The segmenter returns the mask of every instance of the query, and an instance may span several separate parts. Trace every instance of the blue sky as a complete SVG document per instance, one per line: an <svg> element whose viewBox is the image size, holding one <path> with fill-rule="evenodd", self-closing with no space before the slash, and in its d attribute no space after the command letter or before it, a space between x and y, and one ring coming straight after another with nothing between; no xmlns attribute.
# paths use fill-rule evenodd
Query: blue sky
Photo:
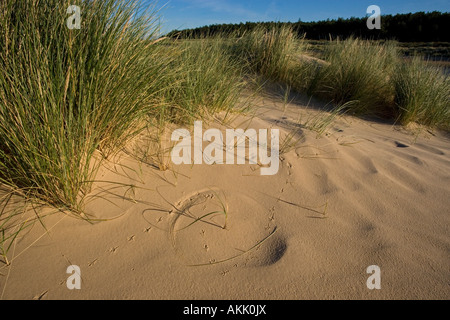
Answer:
<svg viewBox="0 0 450 320"><path fill-rule="evenodd" d="M159 14L163 33L176 29L184 29L219 23L236 23L250 21L290 21L295 22L299 20L306 21L313 21L339 18L359 17L365 17L367 6L374 4L381 8L382 14L392 14L422 11L433 11L450 12L450 0L360 0L157 0L157 7L162 8ZM142 0L150 3L155 1L151 0Z"/></svg>

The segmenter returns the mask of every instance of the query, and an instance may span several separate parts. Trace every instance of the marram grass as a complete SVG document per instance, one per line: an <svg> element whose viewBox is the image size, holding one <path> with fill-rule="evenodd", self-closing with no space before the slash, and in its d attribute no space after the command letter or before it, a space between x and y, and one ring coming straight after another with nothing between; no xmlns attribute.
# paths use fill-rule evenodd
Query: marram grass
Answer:
<svg viewBox="0 0 450 320"><path fill-rule="evenodd" d="M6 0L1 3L0 18L0 182L55 205L76 209L84 192L88 191L96 166L93 155L99 151L105 156L115 151L140 129L139 124L143 116L157 107L154 102L161 83L166 76L166 66L164 56L160 56L150 37L157 31L153 14L143 14L138 1L131 0L75 1L69 3L81 6L82 18L81 30L70 30L66 24L68 2L57 0L40 1L36 0L19 1Z"/></svg>
<svg viewBox="0 0 450 320"><path fill-rule="evenodd" d="M409 62L402 59L394 43L382 43L350 39L331 43L321 64L305 58L306 43L289 28L264 29L260 27L238 38L228 35L206 39L181 41L155 40L158 32L155 14L142 8L139 0L45 0L2 0L0 4L0 184L24 196L76 212L82 212L84 197L88 192L102 159L120 150L132 138L149 126L163 127L166 122L187 123L223 110L229 111L237 105L247 80L259 77L280 83L335 104L338 108L328 116L308 123L312 129L322 132L337 114L344 110L359 114L374 114L392 117L406 124L413 121L431 126L450 129L449 99L450 87L448 76L440 70L430 68L418 57ZM10 216L0 209L0 255L4 255L17 234L9 232ZM81 29L70 30L66 24L68 5L81 6L82 18ZM25 227L19 223L19 231Z"/></svg>
<svg viewBox="0 0 450 320"><path fill-rule="evenodd" d="M441 69L427 65L425 61L419 57L414 57L410 62L401 64L397 67L392 80L395 91L395 102L398 109L399 119L402 124L407 124L411 122L418 122L430 126L439 127L450 130L450 78L444 74Z"/></svg>

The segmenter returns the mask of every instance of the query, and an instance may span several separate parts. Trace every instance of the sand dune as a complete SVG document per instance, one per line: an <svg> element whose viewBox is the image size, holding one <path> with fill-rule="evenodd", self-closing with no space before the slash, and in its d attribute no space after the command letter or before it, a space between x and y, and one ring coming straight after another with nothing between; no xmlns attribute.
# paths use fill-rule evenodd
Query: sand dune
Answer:
<svg viewBox="0 0 450 320"><path fill-rule="evenodd" d="M229 125L244 128L279 128L284 136L297 127L299 144L281 157L280 170L276 176L260 176L258 165L194 165L170 166L170 170L160 171L137 160L133 155L134 145L102 168L86 205L86 213L107 220L90 223L59 213L43 218L48 234L39 223L22 235L10 254L13 264L0 266L0 288L4 299L250 299L449 299L450 253L449 223L450 191L450 141L448 136L423 132L419 137L400 127L345 116L338 119L319 140L316 133L297 126L299 115L310 116L316 112L294 102L285 107L279 98L263 97L254 103L258 109L256 118L239 116ZM80 266L82 277L82 290L68 290L66 269L71 264ZM377 264L381 269L381 290L368 290L366 268ZM213 128L225 128L217 123L209 123Z"/></svg>

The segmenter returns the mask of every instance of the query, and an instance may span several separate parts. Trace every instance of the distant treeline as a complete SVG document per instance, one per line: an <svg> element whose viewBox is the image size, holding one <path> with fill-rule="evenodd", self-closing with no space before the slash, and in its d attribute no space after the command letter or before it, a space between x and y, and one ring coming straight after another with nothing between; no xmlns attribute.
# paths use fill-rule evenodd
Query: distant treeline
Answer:
<svg viewBox="0 0 450 320"><path fill-rule="evenodd" d="M317 40L321 40L338 37L343 39L354 36L366 39L394 39L403 42L450 42L450 13L435 12L421 12L405 14L389 15L383 15L381 19L381 30L369 30L367 27L367 18L355 18L330 20L314 22L249 22L237 24L216 24L193 29L177 30L172 31L166 35L172 38L199 38L211 36L224 33L232 33L239 37L247 32L252 31L256 26L261 25L269 29L284 26L290 26L301 36L306 35L306 39Z"/></svg>

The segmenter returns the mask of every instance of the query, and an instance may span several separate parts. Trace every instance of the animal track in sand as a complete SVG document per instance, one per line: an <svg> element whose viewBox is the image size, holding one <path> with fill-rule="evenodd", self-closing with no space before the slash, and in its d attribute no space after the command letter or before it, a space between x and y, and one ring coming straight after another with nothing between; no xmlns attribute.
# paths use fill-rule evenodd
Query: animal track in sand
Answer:
<svg viewBox="0 0 450 320"><path fill-rule="evenodd" d="M120 246L115 246L117 247L113 247L109 249L110 254L111 253L115 253L119 247Z"/></svg>
<svg viewBox="0 0 450 320"><path fill-rule="evenodd" d="M151 225L150 227L146 227L143 232L148 233L149 233L152 228Z"/></svg>
<svg viewBox="0 0 450 320"><path fill-rule="evenodd" d="M89 265L87 266L91 267L97 263L98 259L99 258L95 259L87 264Z"/></svg>
<svg viewBox="0 0 450 320"><path fill-rule="evenodd" d="M226 276L230 271L229 270L225 270L221 272L222 277L223 276Z"/></svg>
<svg viewBox="0 0 450 320"><path fill-rule="evenodd" d="M172 222L171 232L172 244L178 256L185 264L193 266L203 266L220 263L235 259L240 260L251 257L251 263L247 262L247 266L265 266L275 263L281 259L287 248L286 242L276 227L273 210L264 209L257 201L241 193L229 192L221 192L213 190L202 190L184 198L177 203L179 208Z"/></svg>
<svg viewBox="0 0 450 320"><path fill-rule="evenodd" d="M41 300L46 296L49 291L50 290L47 290L41 293L42 294L36 295L34 298L33 296L33 300Z"/></svg>

